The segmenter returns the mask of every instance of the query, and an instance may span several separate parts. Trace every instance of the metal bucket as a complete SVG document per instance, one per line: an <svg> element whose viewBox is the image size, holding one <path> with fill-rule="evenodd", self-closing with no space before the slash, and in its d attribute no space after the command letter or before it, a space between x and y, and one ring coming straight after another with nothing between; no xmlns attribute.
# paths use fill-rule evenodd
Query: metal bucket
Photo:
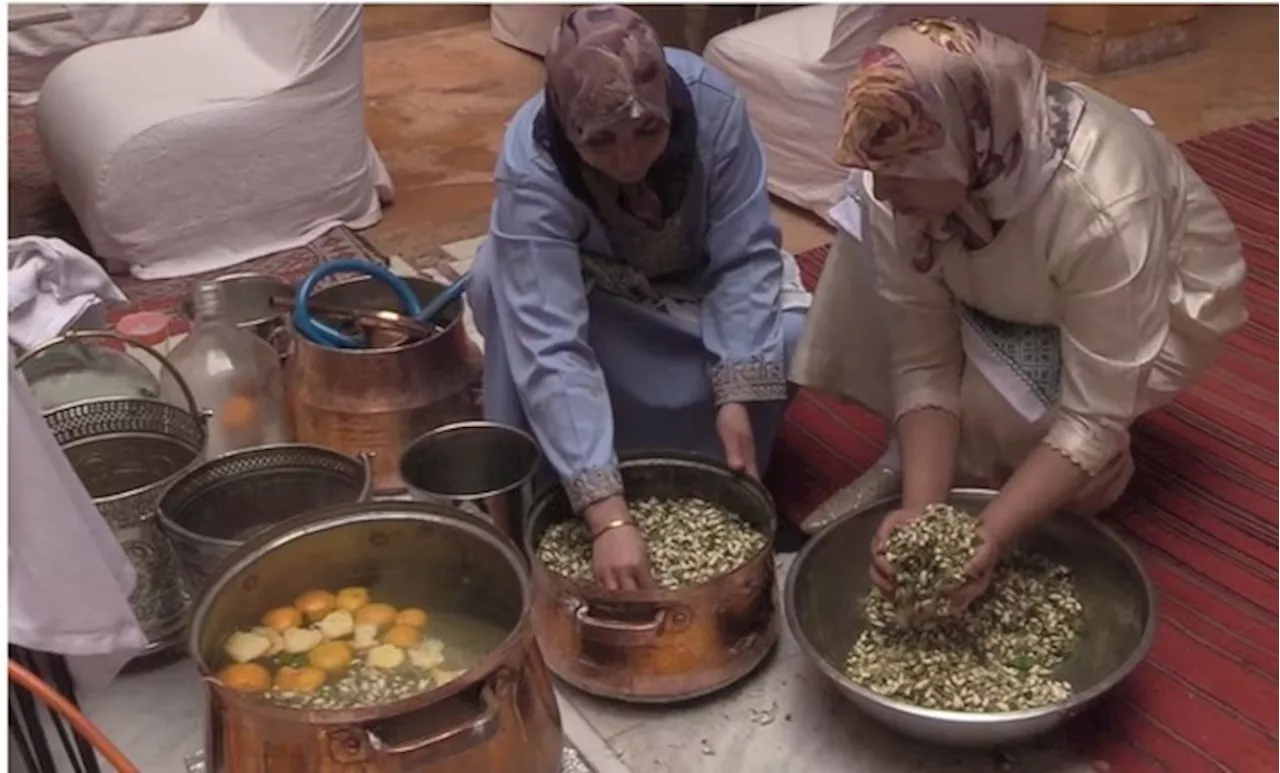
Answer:
<svg viewBox="0 0 1280 773"><path fill-rule="evenodd" d="M156 653L180 642L185 627L189 598L182 583L173 549L158 527L157 504L164 489L199 461L205 447L207 414L201 411L185 380L169 361L151 347L110 331L73 331L46 343L21 357L14 367L46 350L69 341L108 339L126 342L155 358L181 388L188 410L157 399L139 398L101 398L73 402L42 414L63 451L136 570L137 581L129 602L149 643L143 655Z"/></svg>
<svg viewBox="0 0 1280 773"><path fill-rule="evenodd" d="M468 338L462 320L462 303L454 302L443 313L444 326L431 337L395 346L369 349L339 349L310 342L291 325L291 351L286 364L287 396L297 440L354 455L363 451L373 452L374 491L395 494L406 490L397 463L407 446L423 433L449 423L478 418L483 355ZM335 284L310 296L315 305L373 309L399 309L399 302L388 286L374 279L362 278ZM417 277L402 278L425 305L446 289L443 285Z"/></svg>
<svg viewBox="0 0 1280 773"><path fill-rule="evenodd" d="M158 505L160 528L172 542L188 586L194 594L204 589L223 558L258 533L290 517L318 508L367 501L371 491L371 468L367 454L355 459L327 449L303 444L281 444L239 450L220 456L182 474L162 495Z"/></svg>
<svg viewBox="0 0 1280 773"><path fill-rule="evenodd" d="M437 428L414 441L400 458L399 473L414 500L447 504L489 519L507 535L518 542L525 516L533 500L535 475L542 460L536 442L522 430L492 422L474 421L455 423Z"/></svg>

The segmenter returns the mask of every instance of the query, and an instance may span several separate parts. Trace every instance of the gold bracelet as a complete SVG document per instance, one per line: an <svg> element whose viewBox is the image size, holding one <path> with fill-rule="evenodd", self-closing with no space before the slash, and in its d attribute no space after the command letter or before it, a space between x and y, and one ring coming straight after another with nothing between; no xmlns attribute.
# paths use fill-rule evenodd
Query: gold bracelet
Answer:
<svg viewBox="0 0 1280 773"><path fill-rule="evenodd" d="M608 532L620 528L630 526L635 526L634 522L629 519L616 519L611 521L597 531L592 534L592 542L596 541L602 536Z"/></svg>

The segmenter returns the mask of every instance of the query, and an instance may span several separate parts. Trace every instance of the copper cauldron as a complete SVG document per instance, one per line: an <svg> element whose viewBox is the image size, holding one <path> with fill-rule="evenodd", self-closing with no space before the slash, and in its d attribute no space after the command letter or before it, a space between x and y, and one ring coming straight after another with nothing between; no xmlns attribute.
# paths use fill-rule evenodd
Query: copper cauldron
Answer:
<svg viewBox="0 0 1280 773"><path fill-rule="evenodd" d="M554 773L560 766L563 738L551 679L536 645L529 616L532 594L529 578L517 548L493 527L453 508L425 503L383 502L342 505L299 516L260 534L230 555L195 606L189 644L210 696L205 755L209 773ZM394 605L420 605L435 615L457 612L510 633L457 680L412 698L364 709L309 711L276 706L226 688L211 675L222 663L222 644L231 631L252 625L264 611L312 587L332 588L360 584Z"/></svg>
<svg viewBox="0 0 1280 773"><path fill-rule="evenodd" d="M462 320L462 302L455 302L441 314L445 324L435 335L400 345L368 349L339 349L314 343L299 335L290 322L293 342L286 366L287 398L298 442L322 446L354 457L363 452L373 453L373 484L378 493L398 493L406 489L399 473L399 457L414 439L441 425L480 418L479 392L483 357L468 337ZM399 303L387 284L366 277L338 283L310 296L316 306L399 309ZM424 305L445 289L444 285L421 278L403 278Z"/></svg>
<svg viewBox="0 0 1280 773"><path fill-rule="evenodd" d="M552 672L573 686L598 696L639 703L665 703L691 699L720 690L747 676L763 662L778 640L773 549L777 518L770 495L757 481L735 473L714 460L700 455L665 452L660 455L624 457L620 465L628 499L697 497L727 508L760 529L767 537L766 547L741 568L697 586L677 590L611 591L556 575L537 559L536 548L545 530L560 520L575 517L562 488L550 489L534 503L527 519L524 538L527 555L531 557L534 590L533 623L540 647Z"/></svg>

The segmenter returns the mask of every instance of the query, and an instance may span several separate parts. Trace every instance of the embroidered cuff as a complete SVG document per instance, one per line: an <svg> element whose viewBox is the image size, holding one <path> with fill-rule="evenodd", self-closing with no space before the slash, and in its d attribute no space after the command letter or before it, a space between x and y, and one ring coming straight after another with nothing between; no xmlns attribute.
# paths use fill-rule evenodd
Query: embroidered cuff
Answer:
<svg viewBox="0 0 1280 773"><path fill-rule="evenodd" d="M921 387L899 393L895 398L895 422L910 413L928 408L933 408L945 411L958 417L961 415L960 402L958 395L947 390L928 387Z"/></svg>
<svg viewBox="0 0 1280 773"><path fill-rule="evenodd" d="M615 465L585 471L573 477L563 479L562 483L568 496L573 512L579 513L592 504L616 495L622 494L624 490L621 473Z"/></svg>
<svg viewBox="0 0 1280 773"><path fill-rule="evenodd" d="M751 360L737 363L719 363L709 369L711 384L717 406L735 402L740 403L782 401L787 399L787 384L784 363L759 360Z"/></svg>
<svg viewBox="0 0 1280 773"><path fill-rule="evenodd" d="M1057 451L1091 476L1097 475L1121 451L1128 446L1128 434L1126 430L1110 429L1066 413L1055 420L1042 442Z"/></svg>

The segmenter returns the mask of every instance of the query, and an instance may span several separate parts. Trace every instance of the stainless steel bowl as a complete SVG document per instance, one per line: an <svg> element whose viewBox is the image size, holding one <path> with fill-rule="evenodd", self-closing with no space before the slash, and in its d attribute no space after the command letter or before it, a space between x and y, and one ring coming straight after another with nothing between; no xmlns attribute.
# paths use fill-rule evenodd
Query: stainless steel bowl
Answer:
<svg viewBox="0 0 1280 773"><path fill-rule="evenodd" d="M883 518L899 504L891 498L844 517L813 538L799 554L789 574L784 592L787 623L805 655L836 688L863 712L903 734L934 744L965 747L993 747L1018 743L1047 732L1086 708L1127 676L1147 654L1157 626L1155 590L1133 551L1111 529L1086 519L1066 516L1051 518L1024 541L1024 547L1070 567L1084 608L1084 628L1074 653L1055 673L1074 687L1074 694L1067 702L1025 711L981 714L927 709L889 699L850 681L842 672L846 656L862 629L861 602L870 588L870 541ZM997 493L981 489L955 489L950 503L968 512L978 513Z"/></svg>

